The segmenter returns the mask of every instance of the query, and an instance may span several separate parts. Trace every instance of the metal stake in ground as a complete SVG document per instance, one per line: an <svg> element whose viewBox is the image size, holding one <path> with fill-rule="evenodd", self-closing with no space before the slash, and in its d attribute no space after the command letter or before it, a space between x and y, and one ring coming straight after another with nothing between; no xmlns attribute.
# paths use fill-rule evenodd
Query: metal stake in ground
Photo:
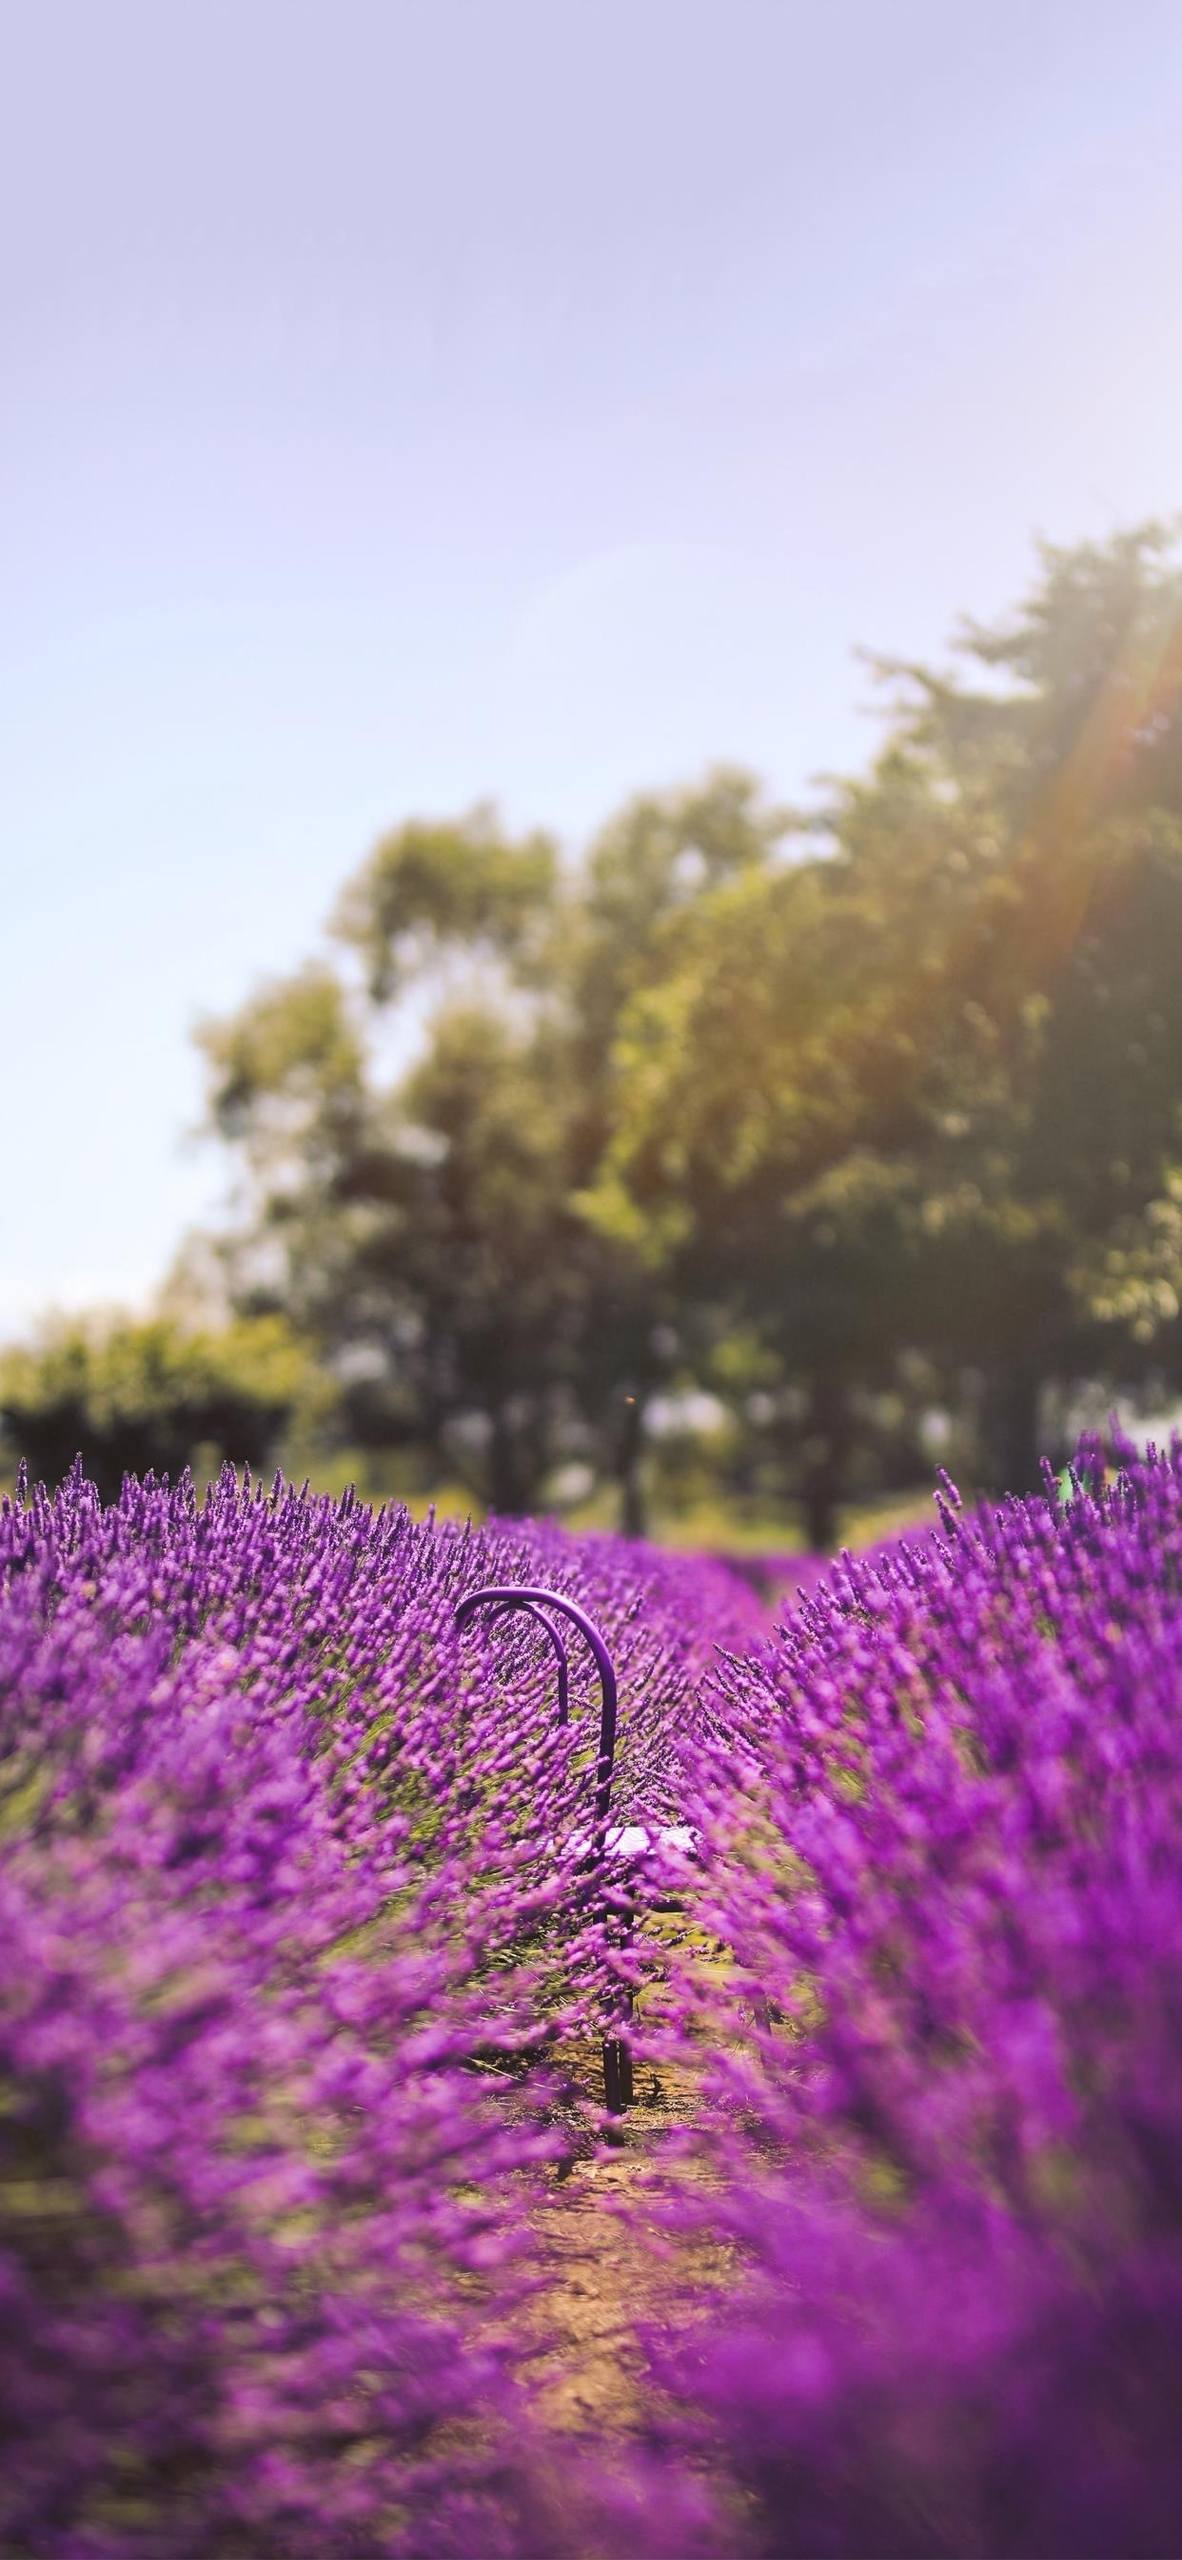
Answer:
<svg viewBox="0 0 1182 2560"><path fill-rule="evenodd" d="M584 1638L596 1663L601 1693L600 1731L596 1770L594 1860L602 1868L606 1854L606 1825L610 1809L617 1723L618 1686L610 1654L600 1630L580 1606L563 1595L544 1589L528 1587L486 1586L468 1594L456 1608L455 1623L461 1629L481 1607L491 1608L498 1617L519 1609L539 1623L550 1640L557 1659L559 1679L558 1722L566 1723L569 1688L569 1663L562 1634L554 1622L555 1614L568 1620ZM609 2112L620 2113L632 2102L633 2080L631 2051L620 2037L608 2037L603 2042L604 2099Z"/></svg>

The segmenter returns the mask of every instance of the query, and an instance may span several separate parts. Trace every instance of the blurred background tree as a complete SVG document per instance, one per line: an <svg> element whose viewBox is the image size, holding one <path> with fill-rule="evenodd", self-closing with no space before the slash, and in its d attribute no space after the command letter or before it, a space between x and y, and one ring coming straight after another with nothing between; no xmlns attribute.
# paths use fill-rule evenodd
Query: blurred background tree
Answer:
<svg viewBox="0 0 1182 2560"><path fill-rule="evenodd" d="M125 1473L178 1476L191 1461L213 1473L225 1457L263 1469L273 1457L300 1404L315 1393L305 1351L277 1316L231 1323L212 1333L192 1330L164 1316L150 1320L72 1321L49 1327L35 1345L0 1358L0 1424L14 1450L26 1460L33 1478L58 1483L78 1454L105 1499L117 1497Z"/></svg>
<svg viewBox="0 0 1182 2560"><path fill-rule="evenodd" d="M267 1383L298 1341L321 1382L319 1461L334 1441L382 1471L414 1467L508 1513L609 1484L627 1530L711 1484L730 1515L759 1504L830 1549L847 1510L926 1481L937 1445L982 1489L1027 1488L1044 1441L1057 1458L1075 1405L1118 1393L1150 1409L1182 1392L1182 575L1170 532L1153 525L1069 550L1043 549L1028 597L1002 627L960 626L946 670L877 659L886 735L867 774L826 780L809 811L773 807L751 775L722 766L692 787L634 797L574 861L545 833L512 834L490 806L388 832L342 891L323 953L202 1031L211 1123L237 1166L233 1208L221 1235L191 1243L185 1268L204 1274L180 1333L67 1337L12 1367L5 1408L9 1436L68 1458L89 1441L107 1466L167 1464L201 1441L250 1459L309 1404ZM218 1381L204 1376L192 1334L200 1310L225 1328ZM275 1355L251 1368L241 1328L264 1323Z"/></svg>
<svg viewBox="0 0 1182 2560"><path fill-rule="evenodd" d="M213 1123L240 1157L244 1215L231 1247L235 1304L283 1310L315 1345L339 1385L342 1418L360 1445L428 1447L495 1511L536 1508L557 1465L576 1462L617 1481L622 1524L633 1534L644 1528L642 1457L647 1403L688 1361L695 1320L625 1236L610 1233L582 1211L615 1121L618 1025L635 992L659 977L679 925L723 880L772 862L788 824L746 776L720 770L697 789L637 799L601 834L581 871L564 869L547 839L503 836L487 809L449 826L412 824L384 838L342 897L333 924L343 964L311 966L203 1031Z"/></svg>
<svg viewBox="0 0 1182 2560"><path fill-rule="evenodd" d="M1151 526L1098 547L1043 552L1040 579L1011 627L959 635L964 676L883 664L896 696L889 736L868 778L831 787L804 862L716 895L662 983L636 993L617 1038L620 1101L592 1212L691 1292L703 1280L770 1341L810 1395L812 1535L828 1541L849 1467L852 1398L918 1353L931 1364L954 1408L975 1410L975 1470L982 1485L1023 1489L1034 1479L1046 1390L1090 1379L1160 1397L1180 1384L1175 1207L1182 1134L1182 580L1166 532Z"/></svg>

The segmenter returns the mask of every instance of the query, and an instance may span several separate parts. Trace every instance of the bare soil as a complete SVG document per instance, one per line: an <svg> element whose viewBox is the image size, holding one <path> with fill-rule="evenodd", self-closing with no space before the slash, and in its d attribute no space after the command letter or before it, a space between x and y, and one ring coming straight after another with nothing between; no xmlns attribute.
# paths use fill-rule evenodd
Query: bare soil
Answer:
<svg viewBox="0 0 1182 2560"><path fill-rule="evenodd" d="M535 2222L542 2282L532 2310L538 2350L534 2371L545 2416L562 2430L635 2435L653 2414L651 2387L644 2384L635 2335L638 2326L683 2331L688 2318L707 2319L711 2294L733 2268L733 2251L714 2240L669 2239L664 2232L653 2186L663 2144L692 2122L695 2093L688 2076L644 2063L636 2069L636 2100L597 2145L584 2141L551 2177ZM596 2059L588 2053L574 2068L590 2107L603 2103ZM686 2163L679 2173L701 2182L697 2164Z"/></svg>

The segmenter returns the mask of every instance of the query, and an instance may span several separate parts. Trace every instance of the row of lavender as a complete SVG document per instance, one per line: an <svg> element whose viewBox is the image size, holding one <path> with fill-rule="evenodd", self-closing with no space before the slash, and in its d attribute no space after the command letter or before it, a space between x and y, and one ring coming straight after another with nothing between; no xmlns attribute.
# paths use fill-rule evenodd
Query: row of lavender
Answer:
<svg viewBox="0 0 1182 2560"><path fill-rule="evenodd" d="M105 1510L78 1474L55 1497L19 1495L0 1517L0 2548L59 2559L519 2549L530 2527L493 2489L519 2436L512 2326L532 2171L551 2151L541 2107L505 2109L504 2071L561 2029L594 2023L611 1988L612 1930L562 1847L587 1821L586 1726L555 1727L552 1665L528 1625L456 1632L456 1601L477 1583L539 1581L579 1594L607 1630L629 1697L615 1806L624 1820L670 1811L676 1743L696 1712L710 1640L689 1605L692 1570L604 1543L578 1548L546 1531L473 1534L223 1480L206 1502L147 1483ZM749 1623L746 1598L714 1577L716 1629L735 1641Z"/></svg>
<svg viewBox="0 0 1182 2560"><path fill-rule="evenodd" d="M965 1519L946 1506L941 1536L841 1567L780 1637L763 1636L742 1592L720 1572L558 1532L420 1528L284 1492L244 1495L230 1480L199 1508L187 1490L132 1489L102 1512L78 1480L0 1522L0 2545L46 2560L153 2560L166 2554L584 2554L616 2547L622 2523L647 2560L732 2554L1158 2554L1182 2546L1182 1456L1133 1461L1107 1489ZM692 1812L703 1829L695 1914L674 1984L677 2055L702 2093L689 2153L671 2155L662 2182L672 2233L709 2248L711 2293L672 2303L648 2351L654 2424L627 2457L556 2463L531 2416L522 2343L537 2181L548 2174L547 2051L566 2028L586 2033L619 1986L620 1960L599 1896L585 1894L564 1846L587 1825L588 1721L555 1728L551 1671L534 1630L510 1622L457 1636L454 1606L481 1581L544 1583L578 1598L600 1619L620 1667L624 1714L615 1812L625 1821ZM668 2285L704 2262L692 2246L666 2260Z"/></svg>
<svg viewBox="0 0 1182 2560"><path fill-rule="evenodd" d="M734 1953L725 2002L685 1982L686 2027L722 2045L743 1996L756 2023L740 2049L722 2050L706 2142L714 2175L679 2212L736 2242L746 2272L720 2322L689 2353L656 2346L655 2370L682 2407L671 2444L726 2484L702 2547L783 2555L1163 2555L1182 2546L1182 1452L1136 1459L1102 1492L1103 1453L1083 1451L1074 1499L1015 1502L962 1519L948 1487L940 1536L839 1567L763 1658L731 1666L726 1686L735 1747L691 1749L699 1798L710 1805L711 1873L704 1916Z"/></svg>

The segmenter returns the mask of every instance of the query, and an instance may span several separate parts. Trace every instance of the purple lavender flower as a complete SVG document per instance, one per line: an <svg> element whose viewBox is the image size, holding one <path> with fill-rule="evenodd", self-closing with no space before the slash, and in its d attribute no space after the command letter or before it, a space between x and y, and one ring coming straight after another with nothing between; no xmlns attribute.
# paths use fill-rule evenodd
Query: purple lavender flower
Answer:
<svg viewBox="0 0 1182 2560"><path fill-rule="evenodd" d="M626 1700L615 1799L625 1816L669 1810L679 1736L690 1725L712 1642L689 1603L693 1575L607 1541L575 1543L548 1529L471 1532L222 1479L205 1502L146 1480L105 1510L78 1471L58 1493L4 1504L0 1521L0 2299L0 2543L43 2560L507 2552L531 2548L515 2336L535 2166L554 2152L537 2103L505 2103L506 2081L562 2027L587 2023L628 1968L603 1909L555 1851L588 1818L595 1748L582 1672L573 1672L570 1723L556 1727L544 1645L521 1623L458 1633L455 1603L476 1582L544 1580L583 1600L608 1629ZM706 1575L724 1628L747 1624L744 1595Z"/></svg>
<svg viewBox="0 0 1182 2560"><path fill-rule="evenodd" d="M730 2479L740 2503L722 2507L716 2548L774 2554L1150 2555L1182 2542L1182 1715L1182 1452L1129 1464L1103 1492L1083 1465L1075 1500L1009 1503L962 1521L946 1500L943 1538L842 1565L789 1621L779 1644L729 1668L729 1743L686 1753L707 1822L711 1875L702 1917L734 1960L724 1994L685 1973L686 2052L701 2054L703 2029L720 2050L706 2150L711 2179L687 2191L676 2217L730 2240L744 2270L724 2315L675 2352L657 2342L658 2377L683 2398L677 2453ZM654 2502L649 2547L665 2549Z"/></svg>

